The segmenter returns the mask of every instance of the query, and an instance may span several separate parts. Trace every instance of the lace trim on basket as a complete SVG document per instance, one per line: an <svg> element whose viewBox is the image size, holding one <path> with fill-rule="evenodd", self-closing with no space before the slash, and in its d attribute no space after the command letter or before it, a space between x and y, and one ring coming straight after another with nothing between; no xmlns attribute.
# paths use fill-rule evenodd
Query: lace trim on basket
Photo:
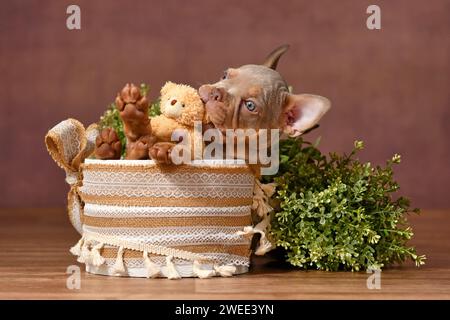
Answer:
<svg viewBox="0 0 450 320"><path fill-rule="evenodd" d="M234 244L249 244L251 240L236 233L242 229L242 227L221 227L217 226L211 227L207 226L203 227L176 227L154 228L113 228L93 227L84 225L83 228L86 232L96 233L119 237L124 240L134 242L151 243L164 246L184 245L193 244L221 244L225 243Z"/></svg>
<svg viewBox="0 0 450 320"><path fill-rule="evenodd" d="M169 217L204 216L241 216L250 214L251 210L251 206L219 207L159 207L137 206L136 207L130 206L104 205L87 203L84 207L84 215L91 216L114 218L145 217Z"/></svg>

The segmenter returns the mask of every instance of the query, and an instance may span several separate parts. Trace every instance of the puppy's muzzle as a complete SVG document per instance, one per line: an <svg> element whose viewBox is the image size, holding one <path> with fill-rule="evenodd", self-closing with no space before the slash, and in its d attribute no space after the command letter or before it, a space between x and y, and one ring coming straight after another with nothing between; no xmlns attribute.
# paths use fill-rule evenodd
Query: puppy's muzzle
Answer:
<svg viewBox="0 0 450 320"><path fill-rule="evenodd" d="M210 101L223 102L223 101L225 94L225 90L222 88L218 88L208 85L204 85L199 88L199 94L202 100L205 104Z"/></svg>
<svg viewBox="0 0 450 320"><path fill-rule="evenodd" d="M199 94L202 100L205 104L206 112L209 119L215 126L216 128L221 129L225 128L225 123L227 116L227 95L226 91L222 88L215 87L211 85L204 85L199 88Z"/></svg>

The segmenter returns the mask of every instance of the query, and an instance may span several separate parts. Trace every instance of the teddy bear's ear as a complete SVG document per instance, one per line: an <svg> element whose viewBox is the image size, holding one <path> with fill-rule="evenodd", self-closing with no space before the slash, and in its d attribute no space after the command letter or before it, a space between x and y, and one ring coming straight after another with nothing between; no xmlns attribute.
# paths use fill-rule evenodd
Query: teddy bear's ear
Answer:
<svg viewBox="0 0 450 320"><path fill-rule="evenodd" d="M164 96L165 95L176 86L176 84L170 81L168 81L161 89L160 94L161 92L161 96Z"/></svg>

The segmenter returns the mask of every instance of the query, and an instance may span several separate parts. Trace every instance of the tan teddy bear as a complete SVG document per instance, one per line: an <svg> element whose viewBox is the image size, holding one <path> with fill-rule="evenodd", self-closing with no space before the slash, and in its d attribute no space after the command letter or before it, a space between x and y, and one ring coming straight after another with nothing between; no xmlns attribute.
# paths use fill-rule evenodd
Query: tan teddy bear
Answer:
<svg viewBox="0 0 450 320"><path fill-rule="evenodd" d="M205 110L204 105L197 91L193 88L187 85L180 84L176 84L172 82L167 82L161 89L160 105L161 115L151 118L152 135L156 138L158 142L171 142L172 134L176 129L183 129L189 132L190 136L192 137L194 130L194 121L200 121L205 124Z"/></svg>

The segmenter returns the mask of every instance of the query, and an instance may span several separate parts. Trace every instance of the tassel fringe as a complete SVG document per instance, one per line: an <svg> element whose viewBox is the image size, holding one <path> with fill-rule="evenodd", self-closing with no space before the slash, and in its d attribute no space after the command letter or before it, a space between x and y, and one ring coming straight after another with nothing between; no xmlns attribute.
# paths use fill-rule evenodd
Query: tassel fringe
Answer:
<svg viewBox="0 0 450 320"><path fill-rule="evenodd" d="M272 183L268 184L263 184L257 179L255 179L255 183L253 200L252 209L261 220L255 227L245 227L243 231L238 232L238 234L246 236L252 235L256 233L260 233L261 237L258 246L255 251L255 255L263 255L274 248L273 244L267 239L266 235L267 229L270 223L270 219L269 215L274 209L269 205L269 201L270 197L274 194L275 190L276 184Z"/></svg>
<svg viewBox="0 0 450 320"><path fill-rule="evenodd" d="M156 263L152 262L148 256L148 252L146 251L143 252L144 264L147 270L147 278L153 278L157 277L160 273L160 268Z"/></svg>
<svg viewBox="0 0 450 320"><path fill-rule="evenodd" d="M77 244L70 248L70 252L74 255L76 256L80 256L81 252L81 249L83 245L84 241L84 236L80 238L80 239L77 243Z"/></svg>
<svg viewBox="0 0 450 320"><path fill-rule="evenodd" d="M236 271L236 267L232 265L226 265L218 266L216 265L215 264L214 269L220 276L225 277L231 277Z"/></svg>
<svg viewBox="0 0 450 320"><path fill-rule="evenodd" d="M196 259L193 263L193 271L194 275L195 275L202 279L209 278L215 276L215 270L205 270L201 269L201 265L199 261L197 260Z"/></svg>
<svg viewBox="0 0 450 320"><path fill-rule="evenodd" d="M171 280L176 279L180 279L181 277L177 271L174 263L173 262L173 256L167 256L166 258L167 274L167 278Z"/></svg>
<svg viewBox="0 0 450 320"><path fill-rule="evenodd" d="M255 232L254 228L251 226L248 226L244 227L243 231L237 231L236 234L238 235L245 236L249 236L254 234Z"/></svg>
<svg viewBox="0 0 450 320"><path fill-rule="evenodd" d="M261 256L266 254L267 252L271 251L274 247L272 243L266 238L265 233L263 235L261 232L261 238L259 242L259 245L255 251L255 255Z"/></svg>
<svg viewBox="0 0 450 320"><path fill-rule="evenodd" d="M118 251L115 263L112 270L114 275L119 275L125 272L125 268L123 258L124 247L120 246Z"/></svg>
<svg viewBox="0 0 450 320"><path fill-rule="evenodd" d="M253 200L252 209L255 210L256 214L260 217L262 217L272 211L273 209L263 198L258 196L254 196Z"/></svg>
<svg viewBox="0 0 450 320"><path fill-rule="evenodd" d="M251 236L255 234L255 233L259 233L261 236L259 242L259 244L255 251L256 256L257 255L263 255L265 254L274 248L273 244L268 240L266 236L266 232L269 222L269 218L267 215L263 220L254 227L250 226L246 226L243 230L244 231L238 231L237 233L238 235L247 236Z"/></svg>
<svg viewBox="0 0 450 320"><path fill-rule="evenodd" d="M78 256L77 262L91 264L98 267L103 265L106 261L100 252L105 243L100 240L87 238L84 236L69 250L73 255ZM199 259L194 259L192 267L193 275L203 279L219 275L223 277L228 277L233 276L236 272L236 267L233 265L214 265L212 270L203 269ZM254 227L250 226L245 227L243 231L238 231L237 234L244 235L252 235L256 233L261 233L260 245L256 253L264 251L271 246L270 242L265 238L265 233L257 228L264 227L262 220L261 223ZM161 267L156 263L152 261L149 257L148 251L143 250L143 260L147 273L147 278L153 278L161 276ZM119 246L116 259L112 269L112 275L120 275L125 273L124 254L124 246ZM168 279L180 279L181 276L178 272L175 264L173 260L175 256L169 255L166 258L166 266L167 270L166 275ZM93 247L93 242L98 242Z"/></svg>
<svg viewBox="0 0 450 320"><path fill-rule="evenodd" d="M91 261L94 266L100 266L104 264L105 263L105 259L101 256L100 251L103 247L104 245L103 243L99 243L93 247L91 251L90 257Z"/></svg>
<svg viewBox="0 0 450 320"><path fill-rule="evenodd" d="M252 208L258 216L262 218L274 209L268 204L270 197L274 194L276 185L273 183L266 184L262 184L258 179L255 179L255 185L253 193L254 194L253 199Z"/></svg>
<svg viewBox="0 0 450 320"><path fill-rule="evenodd" d="M90 244L88 241L84 241L83 245L82 245L80 254L77 260L78 262L83 263L90 263L90 256L91 258L90 249L89 251Z"/></svg>

